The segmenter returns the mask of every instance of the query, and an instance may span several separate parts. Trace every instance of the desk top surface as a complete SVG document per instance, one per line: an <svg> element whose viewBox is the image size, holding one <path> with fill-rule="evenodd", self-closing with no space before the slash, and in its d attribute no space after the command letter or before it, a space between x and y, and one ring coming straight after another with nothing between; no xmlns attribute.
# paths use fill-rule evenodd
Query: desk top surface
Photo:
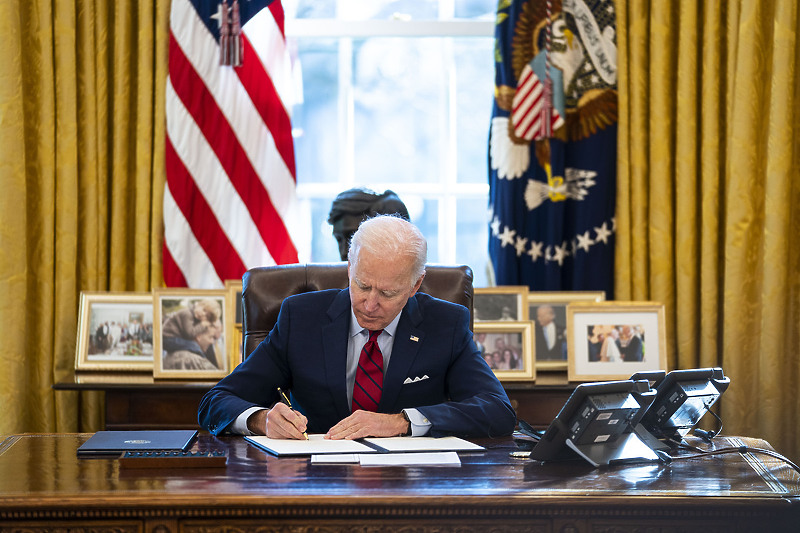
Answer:
<svg viewBox="0 0 800 533"><path fill-rule="evenodd" d="M800 504L800 475L783 462L763 455L737 453L675 461L669 465L651 463L594 468L582 461L545 464L508 457L515 446L511 439L475 441L487 447L486 452L460 453L461 467L362 467L358 465L310 464L310 457L275 457L247 443L242 437L215 437L201 433L192 450L225 450L229 458L225 468L121 469L117 459L78 459L75 451L91 434L27 434L0 437L0 509L35 501L68 502L125 499L154 499L159 493L200 503L275 497L314 501L342 499L373 502L384 498L416 500L441 497L463 499L464 504L475 497L530 500L568 496L596 499L622 496L634 503L638 497L703 501L707 497L730 499L733 505L754 500ZM756 439L721 437L714 440L717 448L744 443L753 447L770 447L766 442Z"/></svg>

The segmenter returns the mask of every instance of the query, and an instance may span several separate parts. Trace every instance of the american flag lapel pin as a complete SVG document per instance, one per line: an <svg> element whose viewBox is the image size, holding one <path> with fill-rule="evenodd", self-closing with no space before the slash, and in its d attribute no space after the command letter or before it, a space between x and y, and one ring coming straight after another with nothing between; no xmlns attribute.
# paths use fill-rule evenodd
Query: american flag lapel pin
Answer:
<svg viewBox="0 0 800 533"><path fill-rule="evenodd" d="M410 340L414 342L418 342L419 341L419 337L412 335L411 337L410 335Z"/></svg>

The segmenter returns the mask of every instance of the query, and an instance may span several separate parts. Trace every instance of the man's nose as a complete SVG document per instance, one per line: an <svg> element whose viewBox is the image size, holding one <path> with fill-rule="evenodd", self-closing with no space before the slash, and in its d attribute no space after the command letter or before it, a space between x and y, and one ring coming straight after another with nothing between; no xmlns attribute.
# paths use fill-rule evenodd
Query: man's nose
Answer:
<svg viewBox="0 0 800 533"><path fill-rule="evenodd" d="M365 302L365 307L370 311L377 309L380 305L378 293L372 290L366 297Z"/></svg>

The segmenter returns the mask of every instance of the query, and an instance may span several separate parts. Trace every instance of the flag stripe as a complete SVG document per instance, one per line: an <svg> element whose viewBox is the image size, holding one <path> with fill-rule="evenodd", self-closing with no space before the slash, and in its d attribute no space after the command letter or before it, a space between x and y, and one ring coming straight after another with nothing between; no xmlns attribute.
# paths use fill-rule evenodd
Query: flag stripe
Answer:
<svg viewBox="0 0 800 533"><path fill-rule="evenodd" d="M296 101L293 84L292 61L285 43L282 19L280 25L267 10L263 10L247 24L258 25L260 31L247 32L248 40L265 68L269 73L275 90L284 106L288 108Z"/></svg>
<svg viewBox="0 0 800 533"><path fill-rule="evenodd" d="M538 83L531 69L525 69L513 101L514 106L512 111L516 112L520 110L520 106L526 101L528 97L537 87Z"/></svg>
<svg viewBox="0 0 800 533"><path fill-rule="evenodd" d="M278 151L284 163L293 177L295 173L293 144L291 134L291 127L289 117L263 65L257 60L256 53L248 39L244 38L244 55L245 60L242 67L235 69L244 88L250 96L257 111L269 128Z"/></svg>
<svg viewBox="0 0 800 533"><path fill-rule="evenodd" d="M178 265L172 256L165 240L162 246L163 276L167 286L176 287L183 287L187 286L186 280Z"/></svg>
<svg viewBox="0 0 800 533"><path fill-rule="evenodd" d="M175 202L168 186L165 188L164 205L164 217L165 225L178 231L165 232L165 243L187 284L196 288L219 287L223 286L222 280L218 277L212 263L196 238L181 210ZM189 280L198 280L202 285L192 285Z"/></svg>
<svg viewBox="0 0 800 533"><path fill-rule="evenodd" d="M274 21L280 33L281 37L285 39L284 23L285 19L285 15L280 2L272 2L268 7Z"/></svg>

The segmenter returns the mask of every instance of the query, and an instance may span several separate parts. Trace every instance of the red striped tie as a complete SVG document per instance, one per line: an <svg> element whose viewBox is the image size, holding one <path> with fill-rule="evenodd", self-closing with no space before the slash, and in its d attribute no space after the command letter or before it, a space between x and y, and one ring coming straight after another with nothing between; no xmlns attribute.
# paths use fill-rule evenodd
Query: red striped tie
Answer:
<svg viewBox="0 0 800 533"><path fill-rule="evenodd" d="M353 393L352 412L357 410L376 411L380 400L383 378L383 356L376 340L383 330L377 330L369 332L369 338L361 351L358 365Z"/></svg>

